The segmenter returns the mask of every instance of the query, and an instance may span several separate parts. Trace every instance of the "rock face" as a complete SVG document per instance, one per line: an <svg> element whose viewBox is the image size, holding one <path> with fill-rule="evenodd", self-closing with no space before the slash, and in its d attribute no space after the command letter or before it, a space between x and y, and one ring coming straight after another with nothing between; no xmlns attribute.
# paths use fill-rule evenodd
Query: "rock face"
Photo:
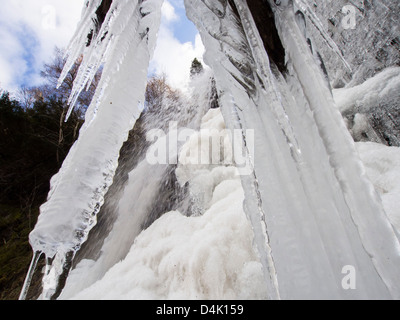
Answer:
<svg viewBox="0 0 400 320"><path fill-rule="evenodd" d="M112 0L102 0L101 4L100 5L96 11L96 20L93 21L94 25L94 27L90 32L88 35L87 44L89 47L91 43L94 35L97 34L105 20L107 14L110 9L112 2Z"/></svg>
<svg viewBox="0 0 400 320"><path fill-rule="evenodd" d="M283 72L286 70L285 61L285 51L279 37L278 32L275 25L274 16L271 8L267 1L260 0L256 0L252 1L248 1L248 5L250 9L258 29L261 37L264 43L264 46L270 58L277 66L280 71ZM234 3L230 4L234 7Z"/></svg>
<svg viewBox="0 0 400 320"><path fill-rule="evenodd" d="M399 23L400 5L399 0L353 0L321 1L307 0L320 18L325 27L342 52L345 58L353 70L352 74L344 68L331 50L325 45L323 40L309 24L308 28L313 37L314 42L322 56L333 88L352 87L359 85L376 75L386 68L400 65L400 27ZM355 101L353 107L347 110L343 115L348 121L349 127L355 141L373 141L392 146L400 146L400 109L399 94L391 92L376 100L373 106L367 99Z"/></svg>
<svg viewBox="0 0 400 320"><path fill-rule="evenodd" d="M353 76L343 68L337 68L340 63L326 46L321 38L314 32L310 26L308 28L313 35L314 40L321 52L328 69L329 75L335 86L342 86L346 84L355 85L360 84L380 71L390 66L400 65L400 28L398 20L400 9L400 2L396 0L355 0L351 1L345 0L325 1L306 0L313 8L332 37L342 51L344 56L353 69Z"/></svg>

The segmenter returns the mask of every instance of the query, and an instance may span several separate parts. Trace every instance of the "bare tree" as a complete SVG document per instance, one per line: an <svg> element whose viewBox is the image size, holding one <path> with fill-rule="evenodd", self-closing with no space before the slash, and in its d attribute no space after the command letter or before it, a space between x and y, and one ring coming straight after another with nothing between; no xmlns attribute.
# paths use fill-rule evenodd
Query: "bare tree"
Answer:
<svg viewBox="0 0 400 320"><path fill-rule="evenodd" d="M153 77L148 80L145 97L146 103L146 107L149 109L160 107L162 103L164 98L168 98L172 100L177 100L180 94L179 90L173 89L171 87L167 82L166 74L161 74L163 75Z"/></svg>

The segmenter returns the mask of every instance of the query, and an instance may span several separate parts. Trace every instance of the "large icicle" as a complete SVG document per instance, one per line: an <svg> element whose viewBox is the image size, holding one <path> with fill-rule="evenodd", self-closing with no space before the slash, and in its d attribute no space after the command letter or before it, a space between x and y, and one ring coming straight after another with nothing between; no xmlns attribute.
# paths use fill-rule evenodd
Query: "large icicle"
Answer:
<svg viewBox="0 0 400 320"><path fill-rule="evenodd" d="M250 154L254 170L254 174L241 176L246 196L245 207L253 226L256 246L260 254L264 269L270 298L299 299L365 298L382 299L399 296L399 244L371 185L367 182L340 114L336 113L330 90L296 22L292 1L271 1L270 5L275 11L278 30L287 54L288 67L285 77L279 72L277 67L268 57L247 2L243 0L213 2L196 0L185 0L188 17L197 25L206 48L206 61L214 70L223 114L228 127L243 130L244 140L246 130L255 130L254 155ZM341 272L347 266L353 266L357 276L357 290L346 290L341 286L345 275ZM267 6L265 2L259 1L258 5Z"/></svg>
<svg viewBox="0 0 400 320"><path fill-rule="evenodd" d="M342 53L337 45L329 35L326 31L322 24L322 23L318 17L309 5L305 0L295 0L295 5L306 15L313 25L318 31L324 40L327 45L332 49L342 62L349 72L353 72L351 67L344 57Z"/></svg>
<svg viewBox="0 0 400 320"><path fill-rule="evenodd" d="M356 153L353 140L347 130L342 117L335 105L329 90L326 86L322 85L323 81L321 71L317 68L296 24L291 1L286 5L277 6L270 1L271 5L275 10L277 26L282 40L287 50L289 58L297 75L305 96L313 113L318 130L330 158L330 163L333 168L351 215L352 220L357 228L362 244L369 256L380 277L390 292L393 298L400 299L400 245L391 225L383 209L381 201L373 187L366 176L365 171Z"/></svg>
<svg viewBox="0 0 400 320"><path fill-rule="evenodd" d="M100 1L89 1L82 17L82 21L68 52L70 57L64 71L64 75L77 57L83 55L82 66L76 79L71 102L90 81L94 73L101 64L105 62L102 77L93 100L86 114L85 124L81 130L79 139L72 148L59 172L51 181L51 190L47 201L42 207L38 222L30 236L30 242L34 252L43 252L48 257L52 258L57 254L54 261L63 261L58 255L64 255L77 250L86 239L89 232L96 223L96 215L103 202L103 197L112 182L119 155L119 151L140 113L138 105L143 101L147 78L147 67L154 48L161 17L162 0L133 1L129 0L113 1L98 35L92 36L91 45L87 47L87 38L93 18Z"/></svg>

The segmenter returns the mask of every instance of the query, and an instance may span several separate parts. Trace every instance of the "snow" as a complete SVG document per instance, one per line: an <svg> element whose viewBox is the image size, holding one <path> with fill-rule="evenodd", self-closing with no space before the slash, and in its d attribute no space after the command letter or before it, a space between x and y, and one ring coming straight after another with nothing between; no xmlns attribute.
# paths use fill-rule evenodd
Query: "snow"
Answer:
<svg viewBox="0 0 400 320"><path fill-rule="evenodd" d="M373 77L368 79L363 83L357 86L346 88L337 89L333 90L334 99L341 113L345 114L349 112L368 112L387 96L393 96L400 91L400 67L391 67L385 69Z"/></svg>
<svg viewBox="0 0 400 320"><path fill-rule="evenodd" d="M264 298L262 282L261 264L257 261L251 247L252 233L248 222L242 209L243 194L239 180L226 180L217 186L216 193L221 193L221 189L226 188L223 192L223 198L215 203L201 217L189 218L178 212L168 212L148 229L139 235L126 258L121 262L117 264L99 281L92 286L76 295L71 299L116 299L120 300L131 299L239 299ZM74 274L70 275L72 282Z"/></svg>
<svg viewBox="0 0 400 320"><path fill-rule="evenodd" d="M379 193L384 205L385 211L396 230L400 233L400 147L390 147L380 144L372 142L360 142L356 144L358 151L366 169L366 173Z"/></svg>
<svg viewBox="0 0 400 320"><path fill-rule="evenodd" d="M225 132L224 121L219 108L207 112L202 121L201 130L194 133L181 150L177 172L178 179L183 184L189 181L193 193L202 197L202 202L197 205L205 210L198 215L190 217L176 211L166 213L147 229L138 235L125 258L111 267L105 275L92 285L77 291L73 288L87 277L87 272L94 273L99 262L84 260L71 273L61 299L114 299L118 300L131 299L262 299L267 297L263 283L262 267L257 256L252 247L253 233L243 209L244 194L238 172L234 166L222 164L231 155L224 153L227 158L220 159L220 164L191 164L185 157L192 157L188 149L197 150L202 141L198 136L214 134L219 137ZM143 186L136 177L130 176L137 183L132 186ZM127 212L138 209L138 207L121 209ZM135 190L128 190L127 193L135 194ZM222 150L227 146L221 145Z"/></svg>

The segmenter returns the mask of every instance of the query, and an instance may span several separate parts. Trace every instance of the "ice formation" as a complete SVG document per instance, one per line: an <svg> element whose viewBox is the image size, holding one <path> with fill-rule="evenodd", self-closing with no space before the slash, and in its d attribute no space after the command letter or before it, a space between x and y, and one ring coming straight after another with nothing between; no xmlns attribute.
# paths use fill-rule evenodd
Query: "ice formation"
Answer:
<svg viewBox="0 0 400 320"><path fill-rule="evenodd" d="M362 166L357 157L351 138L345 128L343 120L336 108L328 87L307 45L303 34L297 26L291 1L280 1L280 7L272 3L277 27L287 54L290 75L284 80L269 61L254 27L248 7L242 1L235 1L240 18L236 16L230 4L219 8L215 3L213 12L204 2L187 0L190 16L195 21L202 35L207 51L205 61L213 68L218 86L221 92L222 109L228 126L239 125L247 129L252 127L256 133L255 177L243 177L247 210L251 218L259 251L270 253L264 259L264 270L268 270L271 280L269 297L294 298L316 298L373 297L398 296L399 273L397 268L399 260L399 244L375 192L363 173ZM365 287L355 292L343 291L340 287L341 271L344 265L354 265L363 279L359 278L359 285ZM261 221L269 236L262 236L262 227L257 231L256 226ZM228 35L224 30L236 30ZM248 47L252 48L253 56L247 51ZM379 233L379 242L373 235ZM223 30L216 35L214 30ZM389 260L394 263L382 263Z"/></svg>
<svg viewBox="0 0 400 320"><path fill-rule="evenodd" d="M230 139L224 132L225 124L219 109L212 109L203 117L200 131L195 131L181 149L179 157L180 161L176 170L179 183L184 184L190 180L190 191L202 196L196 208L204 208L204 212L191 217L186 216L186 212L172 211L165 214L135 238L132 229L137 227L141 209L135 204L136 200L131 196L141 194L134 188L143 188L143 182L138 180L139 176L147 179L151 177L142 167L145 161L133 171L120 203L120 209L129 219L121 215L121 222L128 225L123 226L118 223L106 241L103 250L112 249L102 256L109 260L117 254L115 249L128 238L135 239L126 249L122 259L117 259L108 265L109 269L104 275L99 273L98 269L107 265L101 257L98 261L82 260L70 275L60 299L234 299L240 297L244 299L265 298L266 294L262 278L261 265L252 247L252 231L244 213L242 204L244 196L237 170L231 160L231 154L227 153L212 167L200 164L188 165L201 146L202 139L207 139L211 132L225 136L225 146L221 144L221 149L229 149ZM145 189L139 199L144 202L155 194ZM147 183L146 189L155 189L151 183ZM98 281L89 281L93 276ZM118 245L112 244L117 239ZM127 204L132 207L126 209Z"/></svg>
<svg viewBox="0 0 400 320"><path fill-rule="evenodd" d="M185 0L187 15L196 24L206 49L205 61L212 69L224 122L227 128L240 133L241 143L231 140L232 145L247 157L250 171L240 174L241 186L234 173L241 168L223 164L195 169L182 167L152 166L144 159L130 172L128 181L118 202L117 217L96 259L83 259L73 268L60 298L71 298L252 298L249 286L254 285L256 297L270 299L400 299L400 242L383 208L381 199L367 176L342 116L336 105L316 47L305 26L310 20L329 48L348 67L346 60L305 0L254 1L251 6L244 0ZM42 206L39 221L29 238L35 253L43 252L49 260L45 274L43 298L53 298L58 288L60 275L70 267L76 253L89 236L113 179L122 145L140 113L137 107L144 98L146 74L160 19L161 0L134 1L130 0L106 1L87 1L80 26L71 44L66 70L82 54L82 66L71 97L72 107L76 96L88 85L97 69L105 63L102 78L78 139L59 173L53 179L48 201ZM195 203L189 217L185 203L143 229L156 191L167 173L175 175ZM284 57L275 56L262 37L254 9L255 4L270 9L270 19L284 51ZM344 271L349 265L356 271L357 287L349 290L343 287ZM190 150L201 137L201 131L185 144L177 146L169 156L177 157L181 150ZM114 278L123 287L113 296L103 295ZM230 222L217 238L211 236L220 223L219 218ZM107 7L106 14L99 19L99 5ZM215 123L222 123L216 111L210 111ZM205 110L206 98L196 110L200 114ZM141 276L126 282L124 276L131 277L131 272ZM153 126L161 125L162 118L155 116ZM157 234L159 242L151 242L152 233ZM243 266L234 273L230 264ZM186 107L190 116L197 108ZM165 143L168 134L154 145ZM192 244L196 251L185 253L179 250L188 251ZM214 249L215 242L228 243ZM196 129L196 125L187 122L183 125ZM223 291L215 283L223 283ZM142 253L147 247L151 254Z"/></svg>
<svg viewBox="0 0 400 320"><path fill-rule="evenodd" d="M347 88L342 88L333 90L335 100L340 111L347 121L348 128L356 141L371 141L390 145L391 146L400 146L399 132L400 128L397 120L399 112L400 90L400 67L390 67L370 78L360 85Z"/></svg>
<svg viewBox="0 0 400 320"><path fill-rule="evenodd" d="M103 202L103 198L112 182L121 147L140 112L138 107L144 99L147 77L147 67L154 48L160 21L162 0L136 1L125 0L113 2L98 33L92 36L91 45L87 46L87 35L91 32L94 22L97 21L96 11L102 2L98 0L87 1L80 25L68 51L69 57L65 67L66 72L75 59L83 55L82 66L79 71L71 97L71 103L78 94L91 80L98 68L105 62L103 74L92 102L86 114L85 124L81 130L79 139L71 150L58 174L51 180L51 189L47 201L41 208L41 214L35 229L30 235L30 242L35 252L42 252L49 258L53 258L63 264L67 254L76 252L87 237L88 233L96 222L96 215ZM45 272L53 277L53 273L58 274L53 263L53 271L49 269ZM50 288L48 295L51 297L56 288Z"/></svg>

